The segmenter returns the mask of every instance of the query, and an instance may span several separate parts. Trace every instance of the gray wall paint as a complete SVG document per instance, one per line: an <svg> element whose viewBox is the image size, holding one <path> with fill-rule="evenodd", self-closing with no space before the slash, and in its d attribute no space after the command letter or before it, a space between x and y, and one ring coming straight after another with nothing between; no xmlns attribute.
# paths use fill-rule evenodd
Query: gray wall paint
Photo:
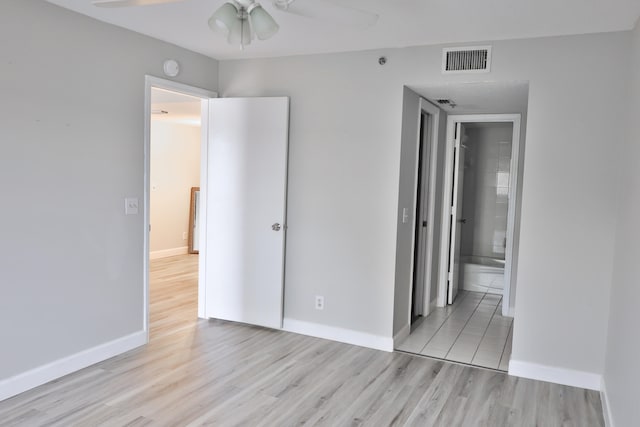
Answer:
<svg viewBox="0 0 640 427"><path fill-rule="evenodd" d="M181 82L212 89L217 87L217 62L174 46L93 20L38 0L3 0L0 4L0 51L3 57L0 84L0 128L3 134L0 149L0 192L4 200L0 223L2 239L0 262L0 335L3 347L0 380L52 361L141 330L143 325L143 215L124 217L124 198L129 195L143 200L144 74L161 75L163 59L175 57L182 65Z"/></svg>
<svg viewBox="0 0 640 427"><path fill-rule="evenodd" d="M628 90L631 95L631 105L626 115L629 119L629 134L621 151L618 165L621 172L621 179L619 183L619 207L616 240L613 282L612 288L606 366L604 380L615 427L636 425L640 419L640 407L638 403L638 384L640 384L640 341L638 337L638 325L640 325L640 288L638 284L640 276L640 228L637 223L640 216L640 177L637 166L640 155L640 126L638 120L640 116L640 21L633 32L632 62L631 72L632 82Z"/></svg>
<svg viewBox="0 0 640 427"><path fill-rule="evenodd" d="M630 38L629 32L494 42L492 72L488 75L441 75L441 46L266 59L225 61L220 62L220 89L225 96L286 95L291 97L290 172L285 317L389 337L393 336L393 309L398 211L398 178L400 169L403 86L486 81L530 81L519 262L513 359L597 373L603 373L614 236L617 162L616 145L624 137L624 118L627 75L626 67ZM313 310L313 295L325 295L325 311ZM377 60L380 55L388 56L388 64L379 67ZM609 108L594 108L596 102Z"/></svg>

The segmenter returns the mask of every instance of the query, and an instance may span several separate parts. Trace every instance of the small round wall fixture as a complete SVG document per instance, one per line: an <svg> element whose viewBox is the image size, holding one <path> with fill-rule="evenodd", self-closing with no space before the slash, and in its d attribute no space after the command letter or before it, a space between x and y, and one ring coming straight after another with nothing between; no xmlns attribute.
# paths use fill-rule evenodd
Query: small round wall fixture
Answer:
<svg viewBox="0 0 640 427"><path fill-rule="evenodd" d="M179 74L180 70L180 68L179 64L176 60L170 59L167 60L163 62L163 70L165 75L169 77L175 77Z"/></svg>

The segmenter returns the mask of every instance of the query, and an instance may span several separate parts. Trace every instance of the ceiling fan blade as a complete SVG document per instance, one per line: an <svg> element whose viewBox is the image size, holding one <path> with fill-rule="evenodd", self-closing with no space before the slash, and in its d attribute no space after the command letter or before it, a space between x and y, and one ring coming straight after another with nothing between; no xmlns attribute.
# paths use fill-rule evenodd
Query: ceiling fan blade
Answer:
<svg viewBox="0 0 640 427"><path fill-rule="evenodd" d="M343 26L348 26L364 28L372 26L376 24L379 18L377 14L372 12L359 9L348 5L345 1L335 0L273 0L274 5L278 10L304 17L318 19Z"/></svg>
<svg viewBox="0 0 640 427"><path fill-rule="evenodd" d="M92 1L93 6L104 8L118 8L122 7L143 6L181 2L186 0L96 0Z"/></svg>

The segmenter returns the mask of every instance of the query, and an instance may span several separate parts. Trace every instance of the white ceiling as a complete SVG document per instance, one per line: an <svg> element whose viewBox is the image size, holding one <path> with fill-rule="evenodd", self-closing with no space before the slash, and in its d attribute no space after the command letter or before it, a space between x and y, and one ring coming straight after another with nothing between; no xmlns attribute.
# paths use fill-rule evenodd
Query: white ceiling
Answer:
<svg viewBox="0 0 640 427"><path fill-rule="evenodd" d="M350 27L316 19L310 19L277 11L269 0L260 0L267 11L271 13L282 28L271 40L256 41L241 52L237 46L229 46L221 36L212 33L207 26L208 18L225 0L186 0L178 3L124 8L98 8L92 5L90 0L46 0L52 3L119 26L219 59L262 57L400 47L430 44L466 42L628 30L632 28L640 14L640 0L323 0L377 13L380 17L376 25L366 28ZM302 7L302 2L317 2L322 0L297 0Z"/></svg>
<svg viewBox="0 0 640 427"><path fill-rule="evenodd" d="M201 99L157 88L152 88L151 97L151 112L166 111L168 114L152 114L152 120L163 121L196 126L200 126L201 122Z"/></svg>
<svg viewBox="0 0 640 427"><path fill-rule="evenodd" d="M445 84L426 86L410 86L411 89L423 97L435 103L439 99L449 99L455 103L457 107L440 106L450 114L505 114L516 113L523 114L527 112L529 87L528 82L510 82L491 83L487 82L479 83L465 83Z"/></svg>

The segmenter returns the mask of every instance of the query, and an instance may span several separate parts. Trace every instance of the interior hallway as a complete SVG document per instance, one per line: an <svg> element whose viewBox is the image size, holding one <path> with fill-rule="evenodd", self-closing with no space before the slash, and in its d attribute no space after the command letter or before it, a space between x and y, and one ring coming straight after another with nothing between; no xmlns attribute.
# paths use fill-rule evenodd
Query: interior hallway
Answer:
<svg viewBox="0 0 640 427"><path fill-rule="evenodd" d="M511 354L513 327L513 318L502 317L502 297L498 295L464 291L460 291L453 305L435 309L415 327L408 338L398 346L397 350L478 366L506 371Z"/></svg>
<svg viewBox="0 0 640 427"><path fill-rule="evenodd" d="M150 340L187 328L193 327L198 321L197 313L198 295L198 262L199 256L195 254L190 254L150 260L150 284L149 288L150 314Z"/></svg>
<svg viewBox="0 0 640 427"><path fill-rule="evenodd" d="M105 426L144 425L156 426L209 425L293 426L302 424L331 426L372 425L378 426L543 425L603 426L602 409L598 392L508 376L502 372L480 369L399 353L389 353L281 331L221 321L196 319L197 257L183 256L152 262L151 311L152 340L147 345L53 381L0 403L0 423L4 426Z"/></svg>

